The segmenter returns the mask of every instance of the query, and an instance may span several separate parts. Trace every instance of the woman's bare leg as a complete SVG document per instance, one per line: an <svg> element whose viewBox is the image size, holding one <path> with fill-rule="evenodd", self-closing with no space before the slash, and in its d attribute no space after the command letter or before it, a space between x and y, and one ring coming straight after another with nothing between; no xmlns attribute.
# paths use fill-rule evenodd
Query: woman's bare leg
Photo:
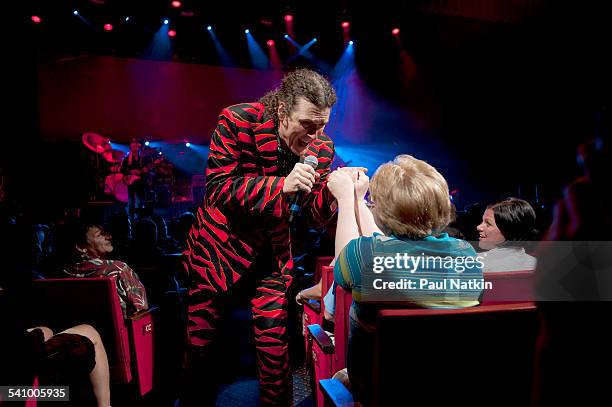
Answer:
<svg viewBox="0 0 612 407"><path fill-rule="evenodd" d="M90 380L97 403L98 407L110 407L110 378L108 360L105 349L99 334L91 325L77 325L60 333L76 334L84 336L91 340L94 345L95 353L95 367L90 373Z"/></svg>

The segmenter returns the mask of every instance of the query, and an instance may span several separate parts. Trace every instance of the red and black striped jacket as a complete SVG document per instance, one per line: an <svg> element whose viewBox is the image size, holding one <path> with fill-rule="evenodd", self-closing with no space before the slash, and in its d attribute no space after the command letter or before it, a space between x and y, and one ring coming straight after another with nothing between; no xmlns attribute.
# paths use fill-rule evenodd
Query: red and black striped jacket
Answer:
<svg viewBox="0 0 612 407"><path fill-rule="evenodd" d="M196 220L190 232L184 265L191 278L190 296L195 297L202 291L222 292L227 290L252 264L265 245L269 245L276 265L285 277L287 287L291 281L292 260L290 227L287 221L289 213L289 199L282 192L286 174L279 164L279 141L273 119L267 116L262 103L246 103L228 107L221 112L217 126L212 136L206 173L206 194L204 204L198 211ZM334 198L325 186L334 154L333 142L325 135L321 135L310 144L305 155L316 156L319 164L316 170L321 176L311 193L304 196L301 210L312 227L324 226L335 217L336 205Z"/></svg>

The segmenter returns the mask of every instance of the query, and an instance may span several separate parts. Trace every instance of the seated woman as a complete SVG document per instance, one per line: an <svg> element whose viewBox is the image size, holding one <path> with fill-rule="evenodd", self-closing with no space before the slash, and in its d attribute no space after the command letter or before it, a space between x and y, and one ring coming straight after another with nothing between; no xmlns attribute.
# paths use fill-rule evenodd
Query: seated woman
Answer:
<svg viewBox="0 0 612 407"><path fill-rule="evenodd" d="M481 224L476 227L479 234L479 245L481 249L488 250L483 254L484 272L499 272L512 271L535 270L537 262L536 258L527 254L521 241L534 241L538 234L535 228L536 216L534 210L528 202L515 198L509 198L495 204L488 206L483 215Z"/></svg>
<svg viewBox="0 0 612 407"><path fill-rule="evenodd" d="M137 275L126 263L116 260L109 260L103 259L114 250L111 241L111 237L105 232L101 226L85 222L72 225L70 232L70 241L73 254L72 258L63 269L64 273L72 277L81 277L116 276L116 283L124 318L139 311L148 309L148 302L145 288Z"/></svg>
<svg viewBox="0 0 612 407"><path fill-rule="evenodd" d="M397 281L399 277L419 280L425 277L431 281L439 282L450 277L482 281L482 269L474 260L471 268L459 268L458 264L466 264L468 258L476 259L476 252L468 242L450 237L440 231L450 222L451 210L448 186L444 178L430 165L409 155L399 155L394 161L382 165L373 176L370 191L372 211L367 207L363 199L368 188L368 179L363 172L352 178L347 172L337 171L329 175L328 188L337 199L339 212L336 240L336 252L337 256L334 272L335 282L344 289L352 291L354 300L350 312L350 331L347 364L352 391L358 401L368 403L373 361L374 333L373 323L381 302L398 301L400 306L457 308L479 305L480 288L462 291L440 288L389 290L372 290L373 277L389 281ZM455 265L434 261L429 264L413 265L412 271L397 266L396 259L413 259L423 258L424 254L435 259L450 259ZM382 264L387 267L381 273L378 267ZM358 220L353 214L357 205ZM359 227L363 235L359 238Z"/></svg>
<svg viewBox="0 0 612 407"><path fill-rule="evenodd" d="M43 386L64 386L68 383L76 383L81 382L83 376L87 376L91 384L97 407L110 407L110 379L108 359L103 343L98 332L91 325L78 325L55 334L47 327L41 326L27 329L24 340L31 353L30 357L35 365L35 373L39 378L39 384Z"/></svg>

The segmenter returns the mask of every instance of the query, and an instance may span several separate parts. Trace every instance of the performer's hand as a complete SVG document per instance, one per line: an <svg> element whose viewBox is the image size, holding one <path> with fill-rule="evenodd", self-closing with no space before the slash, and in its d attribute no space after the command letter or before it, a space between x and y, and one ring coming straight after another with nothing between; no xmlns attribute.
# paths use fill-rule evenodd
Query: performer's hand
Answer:
<svg viewBox="0 0 612 407"><path fill-rule="evenodd" d="M310 193L316 181L320 176L310 165L301 163L296 163L293 170L290 173L285 179L283 190L284 194L294 193L300 190Z"/></svg>
<svg viewBox="0 0 612 407"><path fill-rule="evenodd" d="M364 199L369 187L369 178L364 172L358 171L360 172L354 172L352 177L355 189L356 197L360 202Z"/></svg>
<svg viewBox="0 0 612 407"><path fill-rule="evenodd" d="M330 174L327 183L327 187L335 198L339 201L347 199L352 202L354 198L354 186L353 182L349 173L344 171L336 170Z"/></svg>

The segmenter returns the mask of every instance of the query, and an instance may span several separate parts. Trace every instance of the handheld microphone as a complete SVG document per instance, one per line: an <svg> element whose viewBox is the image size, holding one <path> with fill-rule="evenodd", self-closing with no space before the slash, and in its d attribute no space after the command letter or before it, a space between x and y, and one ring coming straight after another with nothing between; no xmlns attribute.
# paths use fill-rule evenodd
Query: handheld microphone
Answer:
<svg viewBox="0 0 612 407"><path fill-rule="evenodd" d="M294 218L300 210L300 207L298 203L300 200L302 195L302 191L297 191L294 195L290 206L290 210L289 223L292 223ZM315 169L316 169L318 165L318 161L317 157L308 155L304 158L303 163L308 165Z"/></svg>

